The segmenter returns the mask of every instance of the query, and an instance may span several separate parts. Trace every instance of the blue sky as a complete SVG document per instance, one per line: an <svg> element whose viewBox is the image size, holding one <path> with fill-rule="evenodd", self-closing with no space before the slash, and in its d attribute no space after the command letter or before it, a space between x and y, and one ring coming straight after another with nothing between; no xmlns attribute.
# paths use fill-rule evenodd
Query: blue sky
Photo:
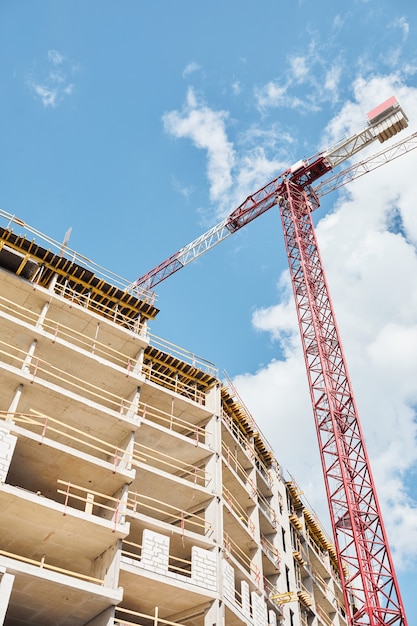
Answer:
<svg viewBox="0 0 417 626"><path fill-rule="evenodd" d="M410 133L417 129L417 9L414 1L291 2L234 0L190 1L3 0L0 4L1 207L60 242L71 226L70 247L132 282L209 228L293 162L318 151L364 120L366 112L394 93L410 117ZM315 216L318 236L399 576L410 625L417 620L414 597L417 590L417 449L415 411L417 403L417 214L415 210L417 154L412 153L325 197ZM272 210L157 287L160 312L151 329L156 334L216 363L220 371L226 370L274 448L278 459L296 478L321 516L325 515L321 471L286 266L286 260L278 212Z"/></svg>

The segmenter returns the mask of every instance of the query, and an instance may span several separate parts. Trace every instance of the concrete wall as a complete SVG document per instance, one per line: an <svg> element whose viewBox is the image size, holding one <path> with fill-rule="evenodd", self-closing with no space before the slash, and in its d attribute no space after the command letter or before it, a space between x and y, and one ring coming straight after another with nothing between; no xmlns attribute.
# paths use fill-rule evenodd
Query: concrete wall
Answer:
<svg viewBox="0 0 417 626"><path fill-rule="evenodd" d="M10 433L10 429L11 423L7 421L0 423L0 483L5 482L10 465L13 455L17 439L18 438Z"/></svg>

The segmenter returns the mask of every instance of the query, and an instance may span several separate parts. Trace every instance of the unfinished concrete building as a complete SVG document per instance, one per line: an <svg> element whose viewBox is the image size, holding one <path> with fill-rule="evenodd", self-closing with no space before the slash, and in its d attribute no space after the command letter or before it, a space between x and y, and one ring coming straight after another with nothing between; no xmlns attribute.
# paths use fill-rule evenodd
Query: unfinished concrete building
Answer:
<svg viewBox="0 0 417 626"><path fill-rule="evenodd" d="M107 626L135 624L161 626L342 626L346 624L335 552L313 513L309 511L294 481L284 478L273 452L231 385L223 385L214 366L150 334L148 322L159 313L149 293L132 291L126 283L60 247L22 223L3 212L0 239L0 626Z"/></svg>

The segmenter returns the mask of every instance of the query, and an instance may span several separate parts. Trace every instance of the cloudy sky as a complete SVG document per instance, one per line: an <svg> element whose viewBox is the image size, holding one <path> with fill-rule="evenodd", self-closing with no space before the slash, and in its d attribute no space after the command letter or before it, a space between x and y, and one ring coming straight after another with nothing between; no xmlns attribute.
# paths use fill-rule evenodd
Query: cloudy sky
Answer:
<svg viewBox="0 0 417 626"><path fill-rule="evenodd" d="M1 183L0 206L60 242L71 226L71 247L132 282L226 216L247 197L293 163L337 141L364 121L368 111L395 94L409 117L408 133L417 131L417 7L414 0L353 0L347 3L265 0L162 1L117 0L3 0L0 4ZM320 247L410 624L417 622L417 450L416 427L417 387L417 188L417 150L324 197L314 217ZM161 312L151 328L152 332L211 361L230 376L286 471L295 477L313 508L326 519L323 483L278 211L273 209L155 288Z"/></svg>

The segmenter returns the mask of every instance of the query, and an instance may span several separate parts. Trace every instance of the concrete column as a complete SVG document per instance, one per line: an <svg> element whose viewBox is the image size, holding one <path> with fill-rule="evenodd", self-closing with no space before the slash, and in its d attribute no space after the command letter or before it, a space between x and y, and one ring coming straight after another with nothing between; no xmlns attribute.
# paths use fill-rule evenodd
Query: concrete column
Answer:
<svg viewBox="0 0 417 626"><path fill-rule="evenodd" d="M130 361L129 366L129 374L135 375L139 375L141 373L143 364L144 354L144 350L145 349L141 348L134 358Z"/></svg>
<svg viewBox="0 0 417 626"><path fill-rule="evenodd" d="M42 327L43 324L48 310L49 308L49 302L45 302L36 324L37 327Z"/></svg>
<svg viewBox="0 0 417 626"><path fill-rule="evenodd" d="M224 626L225 622L225 616L224 603L215 600L207 611L204 617L204 626Z"/></svg>
<svg viewBox="0 0 417 626"><path fill-rule="evenodd" d="M104 579L104 586L117 590L118 584L121 555L122 540L119 540L104 552L96 558L92 564L91 575L97 578ZM106 625L108 622L100 622L102 621L96 623Z"/></svg>
<svg viewBox="0 0 417 626"><path fill-rule="evenodd" d="M32 358L33 357L36 347L37 343L37 339L33 340L26 357L22 366L22 371L27 372L28 374Z"/></svg>
<svg viewBox="0 0 417 626"><path fill-rule="evenodd" d="M131 399L127 399L123 401L124 407L124 411L122 408L122 412L126 418L130 419L135 422L139 422L138 407L139 407L140 393L141 389L138 385Z"/></svg>
<svg viewBox="0 0 417 626"><path fill-rule="evenodd" d="M23 389L23 385L21 383L17 388L11 403L10 404L8 412L10 415L10 417L13 417L13 415L16 411L22 394Z"/></svg>
<svg viewBox="0 0 417 626"><path fill-rule="evenodd" d="M107 609L99 615L94 618L87 623L86 626L114 626L115 608L116 607L112 606Z"/></svg>
<svg viewBox="0 0 417 626"><path fill-rule="evenodd" d="M132 462L134 447L135 438L135 434L133 431L117 446L123 449L123 451L119 451L118 455L109 456L108 461L115 464L115 468L131 470L132 468Z"/></svg>

